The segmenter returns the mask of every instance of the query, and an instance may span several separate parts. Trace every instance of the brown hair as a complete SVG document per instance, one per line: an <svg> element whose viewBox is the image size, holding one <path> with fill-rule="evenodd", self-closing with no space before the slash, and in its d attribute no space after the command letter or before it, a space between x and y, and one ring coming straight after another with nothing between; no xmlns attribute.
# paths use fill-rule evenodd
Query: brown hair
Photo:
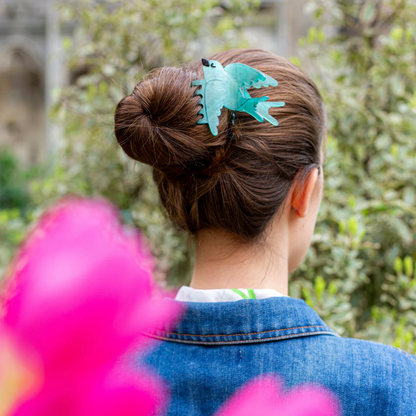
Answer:
<svg viewBox="0 0 416 416"><path fill-rule="evenodd" d="M261 236L283 203L294 181L303 181L312 169L321 165L321 147L325 129L325 114L321 97L313 81L299 68L287 60L266 51L255 49L242 50L231 50L214 54L207 58L219 61L223 66L237 62L246 64L271 76L279 82L279 86L250 90L250 96L255 97L267 95L270 101L283 101L287 104L281 108L271 108L269 113L279 121L278 128L267 122L261 123L248 114L237 112L234 126L230 121L231 112L223 107L217 136L212 135L207 124L196 124L200 117L200 96L195 95L196 87L191 86L192 81L204 78L200 59L183 68L165 67L152 72L148 78L138 83L131 94L120 101L115 112L115 135L123 150L132 158L152 166L162 202L174 224L180 228L194 234L203 229L224 229L248 242L253 242ZM230 140L233 134L236 140Z"/></svg>

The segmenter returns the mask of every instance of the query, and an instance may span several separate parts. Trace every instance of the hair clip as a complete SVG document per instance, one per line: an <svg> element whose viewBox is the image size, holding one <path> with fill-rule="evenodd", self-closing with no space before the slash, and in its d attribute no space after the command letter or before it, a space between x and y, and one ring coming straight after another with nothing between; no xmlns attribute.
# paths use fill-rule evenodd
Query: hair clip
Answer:
<svg viewBox="0 0 416 416"><path fill-rule="evenodd" d="M273 125L278 126L278 121L269 114L270 107L282 107L286 104L283 102L266 102L269 98L265 96L257 98L252 98L247 90L252 87L258 89L262 87L277 86L278 82L271 77L247 65L239 63L233 63L223 67L219 62L212 60L202 59L204 79L191 82L193 86L202 86L195 94L201 96L200 104L203 106L199 112L203 117L196 124L208 124L211 132L214 136L218 136L219 115L220 117L222 107L235 111L245 112L251 115L260 122L267 121Z"/></svg>
<svg viewBox="0 0 416 416"><path fill-rule="evenodd" d="M231 118L230 118L232 133L231 139L232 141L236 138L234 129L235 123L235 111L231 111Z"/></svg>

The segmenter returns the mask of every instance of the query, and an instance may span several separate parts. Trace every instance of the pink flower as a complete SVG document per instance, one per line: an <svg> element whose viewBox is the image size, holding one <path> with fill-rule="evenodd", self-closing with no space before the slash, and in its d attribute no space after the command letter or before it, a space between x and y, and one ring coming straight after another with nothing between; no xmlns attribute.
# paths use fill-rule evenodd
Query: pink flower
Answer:
<svg viewBox="0 0 416 416"><path fill-rule="evenodd" d="M255 415L268 416L336 416L340 415L340 406L334 394L328 390L318 386L310 385L301 386L287 393L283 393L283 383L275 376L269 375L256 379L252 380L236 392L222 408L217 412L215 416L251 416Z"/></svg>
<svg viewBox="0 0 416 416"><path fill-rule="evenodd" d="M181 311L150 300L154 288L151 281L152 261L139 235L135 232L123 229L113 208L103 201L71 199L57 205L42 217L37 227L33 230L11 268L3 304L3 324L16 343L19 356L37 361L42 371L43 382L40 388L22 397L15 407L14 415L68 416L144 415L154 411L165 396L164 388L158 380L144 371L139 374L136 368L133 373L119 360L130 347L143 347L141 332L161 322L173 322Z"/></svg>

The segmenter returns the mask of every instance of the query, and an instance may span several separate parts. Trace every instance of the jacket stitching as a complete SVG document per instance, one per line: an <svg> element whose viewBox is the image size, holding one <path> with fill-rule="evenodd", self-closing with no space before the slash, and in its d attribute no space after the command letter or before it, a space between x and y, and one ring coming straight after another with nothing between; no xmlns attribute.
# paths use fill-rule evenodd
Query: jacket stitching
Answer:
<svg viewBox="0 0 416 416"><path fill-rule="evenodd" d="M166 341L169 341L181 343L195 344L204 345L224 345L237 343L241 344L242 343L249 343L262 342L283 339L301 337L308 336L325 334L335 336L337 335L333 333L326 331L318 331L314 332L302 333L298 334L284 335L276 337L253 340L224 341L201 341L181 340L149 334L145 333L144 335L154 338Z"/></svg>
<svg viewBox="0 0 416 416"><path fill-rule="evenodd" d="M416 359L410 354L404 351L399 348L389 345L388 346L390 347L404 355L405 357L409 358L413 361L416 362Z"/></svg>
<svg viewBox="0 0 416 416"><path fill-rule="evenodd" d="M186 336L211 337L229 337L238 336L255 335L268 333L273 332L277 332L296 329L315 328L320 328L318 327L326 328L326 326L322 325L316 325L312 326L306 326L287 328L276 330L270 330L261 332L257 332L238 334L224 334L220 335L216 334L209 335L189 334L183 334L172 332L165 331L161 330L155 330L166 334L182 336Z"/></svg>

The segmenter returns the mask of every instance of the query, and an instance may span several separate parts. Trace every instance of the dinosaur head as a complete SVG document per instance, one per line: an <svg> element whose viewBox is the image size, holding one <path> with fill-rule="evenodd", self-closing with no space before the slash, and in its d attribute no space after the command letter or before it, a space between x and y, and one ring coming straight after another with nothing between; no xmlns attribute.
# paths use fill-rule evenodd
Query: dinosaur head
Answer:
<svg viewBox="0 0 416 416"><path fill-rule="evenodd" d="M205 80L208 81L213 78L217 78L219 73L223 72L225 70L224 69L221 64L217 61L213 60L202 59L203 68L204 76Z"/></svg>

